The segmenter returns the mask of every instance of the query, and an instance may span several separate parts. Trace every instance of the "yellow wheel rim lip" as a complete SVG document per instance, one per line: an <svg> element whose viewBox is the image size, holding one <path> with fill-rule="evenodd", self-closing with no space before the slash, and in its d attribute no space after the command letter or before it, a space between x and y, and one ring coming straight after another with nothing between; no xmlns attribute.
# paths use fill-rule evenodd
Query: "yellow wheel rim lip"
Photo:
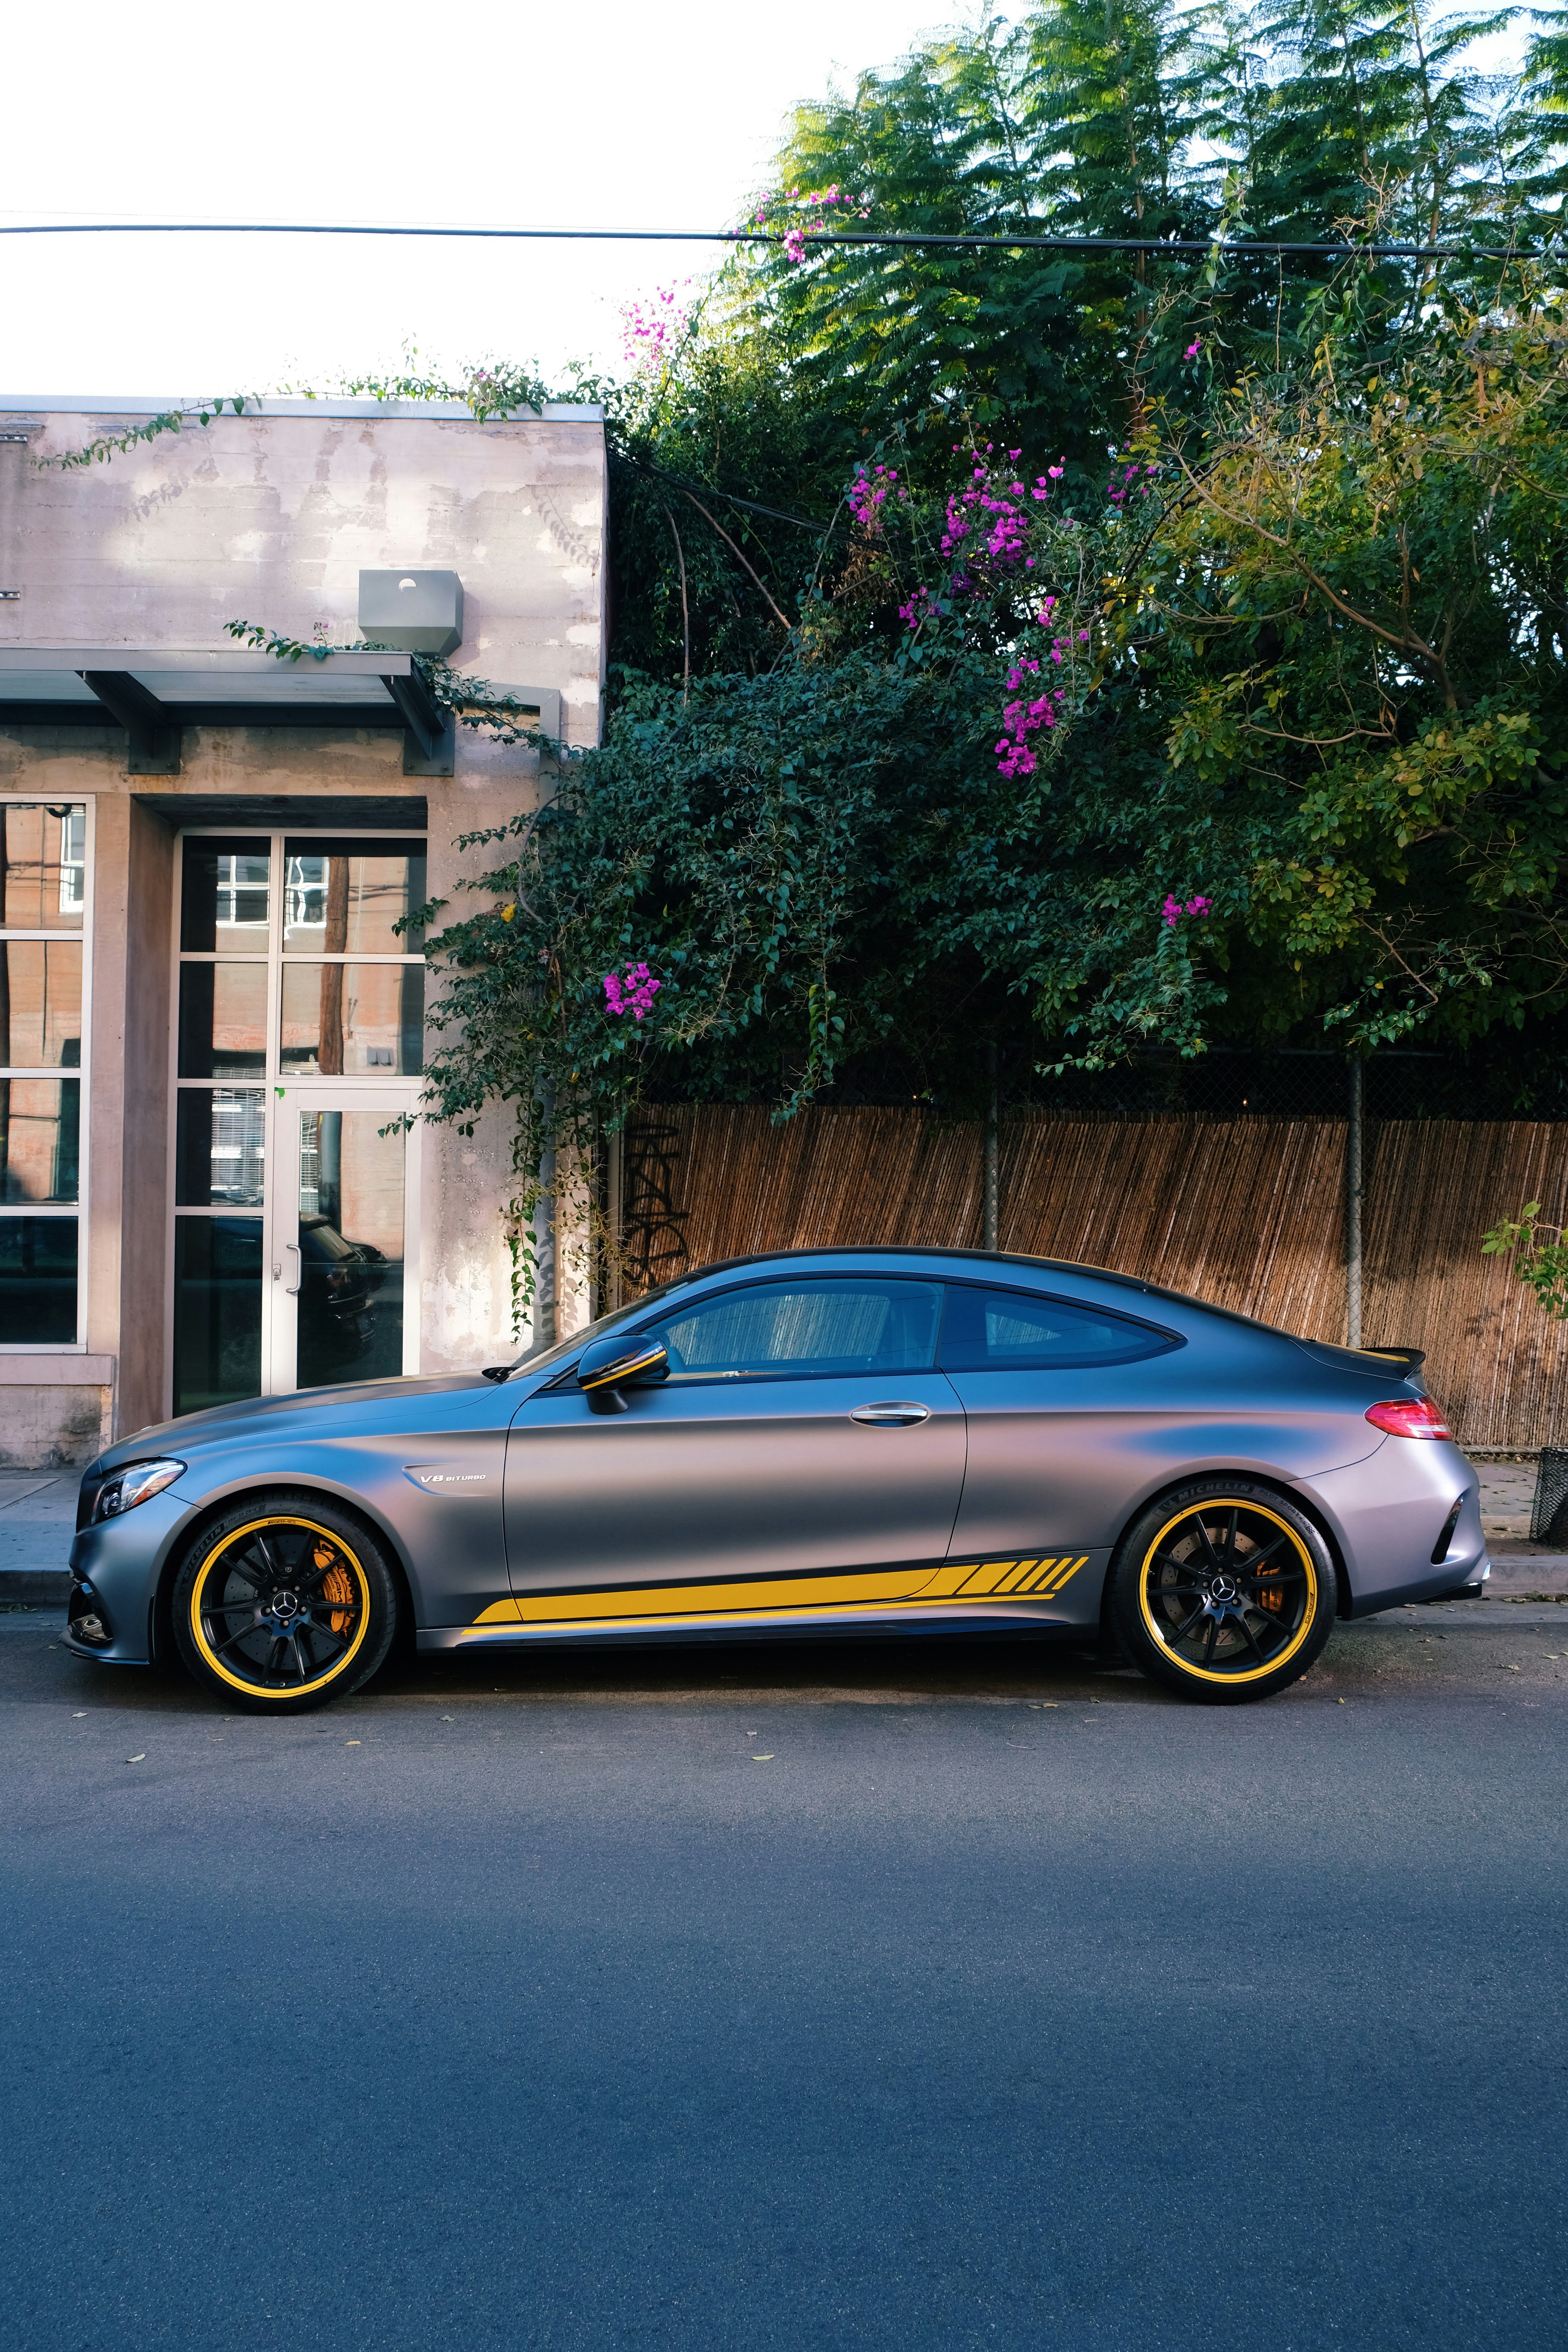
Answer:
<svg viewBox="0 0 1568 2352"><path fill-rule="evenodd" d="M249 1696L281 1703L315 1693L334 1683L362 1647L369 1627L371 1596L368 1580L357 1557L339 1533L297 1514L273 1514L257 1518L227 1532L202 1562L192 1586L189 1618L192 1638L205 1664L228 1685ZM316 1678L276 1691L236 1675L216 1656L202 1624L202 1601L209 1574L234 1545L257 1531L270 1527L300 1528L331 1544L355 1579L359 1592L359 1627L348 1649Z"/></svg>
<svg viewBox="0 0 1568 2352"><path fill-rule="evenodd" d="M1242 1686L1272 1675L1299 1653L1316 1622L1320 1581L1309 1549L1295 1528L1276 1512L1254 1501L1221 1496L1199 1505L1187 1507L1163 1524L1147 1547L1140 1566L1138 1580L1139 1607L1145 1628L1166 1657L1185 1675L1225 1687ZM1307 1577L1308 1590L1300 1623L1289 1643L1272 1658L1244 1670L1218 1671L1192 1664L1181 1657L1154 1620L1149 1602L1150 1570L1155 1554L1176 1527L1213 1510L1240 1510L1267 1519L1288 1538Z"/></svg>

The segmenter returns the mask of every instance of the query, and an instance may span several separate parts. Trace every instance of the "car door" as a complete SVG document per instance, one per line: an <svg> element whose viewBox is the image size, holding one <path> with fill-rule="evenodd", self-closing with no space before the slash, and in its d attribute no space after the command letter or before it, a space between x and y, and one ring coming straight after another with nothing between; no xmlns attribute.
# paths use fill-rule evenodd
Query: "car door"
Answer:
<svg viewBox="0 0 1568 2352"><path fill-rule="evenodd" d="M519 1409L509 1437L504 1498L508 1558L519 1618L542 1629L584 1622L655 1623L762 1614L803 1615L896 1601L928 1579L945 1559L963 1486L965 1419L952 1384L933 1368L942 1296L939 1283L880 1275L802 1275L736 1284L648 1318L668 1351L671 1375L662 1386L628 1390L626 1412L594 1412L569 1371Z"/></svg>
<svg viewBox="0 0 1568 2352"><path fill-rule="evenodd" d="M965 1486L952 1538L952 1569L939 1584L964 1600L1007 1598L1053 1603L1076 1622L1079 1603L1097 1606L1098 1577L1079 1571L1103 1565L1123 1513L1128 1479L1138 1476L1138 1417L1167 1418L1174 1400L1167 1357L1182 1344L1178 1335L1098 1305L998 1285L950 1283L937 1358L965 1408L968 1434Z"/></svg>

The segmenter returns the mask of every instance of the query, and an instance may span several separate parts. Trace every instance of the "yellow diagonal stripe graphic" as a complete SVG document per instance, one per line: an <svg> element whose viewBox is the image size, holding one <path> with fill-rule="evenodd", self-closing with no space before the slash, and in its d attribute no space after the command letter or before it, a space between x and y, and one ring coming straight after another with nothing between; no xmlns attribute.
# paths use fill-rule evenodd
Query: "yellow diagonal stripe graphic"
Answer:
<svg viewBox="0 0 1568 2352"><path fill-rule="evenodd" d="M939 1605L961 1598L975 1601L1006 1597L1056 1597L1089 1559L1085 1554L1075 1560L1061 1557L947 1564L922 1582L912 1582L910 1570L863 1570L830 1576L616 1589L513 1597L490 1604L473 1621L475 1629L508 1626L577 1624L600 1628L643 1620L689 1622L706 1616L783 1618L805 1612Z"/></svg>

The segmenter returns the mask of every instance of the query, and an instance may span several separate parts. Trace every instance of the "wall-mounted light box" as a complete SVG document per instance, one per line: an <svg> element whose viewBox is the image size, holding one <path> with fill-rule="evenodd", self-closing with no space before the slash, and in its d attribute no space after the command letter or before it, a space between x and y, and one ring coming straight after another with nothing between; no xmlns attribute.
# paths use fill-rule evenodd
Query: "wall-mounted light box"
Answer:
<svg viewBox="0 0 1568 2352"><path fill-rule="evenodd" d="M451 571L411 567L403 570L383 569L360 571L358 624L362 635L372 643L404 652L445 656L461 643L463 625L463 586L458 574Z"/></svg>

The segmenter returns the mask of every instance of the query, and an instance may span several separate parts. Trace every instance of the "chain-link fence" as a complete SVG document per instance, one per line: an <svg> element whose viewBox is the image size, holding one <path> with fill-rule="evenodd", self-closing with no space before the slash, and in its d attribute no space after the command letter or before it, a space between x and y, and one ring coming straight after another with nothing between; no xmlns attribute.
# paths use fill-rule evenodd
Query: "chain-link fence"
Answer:
<svg viewBox="0 0 1568 2352"><path fill-rule="evenodd" d="M1100 1073L1066 1071L1058 1078L1003 1068L1002 1111L1079 1118L1093 1117L1134 1120L1173 1115L1202 1118L1345 1119L1351 1108L1351 1066L1345 1055L1321 1049L1285 1048L1271 1052L1220 1046L1192 1059L1154 1052ZM1568 1088L1512 1066L1508 1057L1392 1050L1373 1055L1363 1063L1363 1118L1369 1122L1428 1119L1568 1118Z"/></svg>

